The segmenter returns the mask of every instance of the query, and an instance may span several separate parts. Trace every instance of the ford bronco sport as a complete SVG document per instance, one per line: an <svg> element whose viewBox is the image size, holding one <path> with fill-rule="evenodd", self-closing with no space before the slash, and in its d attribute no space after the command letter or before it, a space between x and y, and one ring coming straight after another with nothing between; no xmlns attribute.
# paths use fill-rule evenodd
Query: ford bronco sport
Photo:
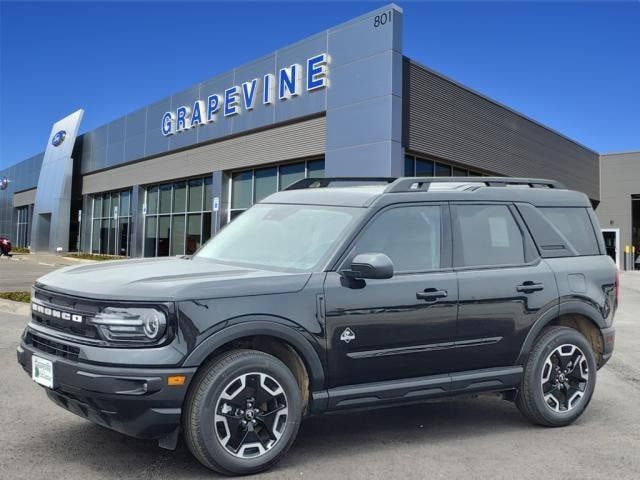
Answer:
<svg viewBox="0 0 640 480"><path fill-rule="evenodd" d="M174 449L181 431L192 454L208 468L227 474L252 474L272 466L291 447L303 416L356 408L370 408L458 395L499 392L534 423L551 427L568 425L583 413L594 393L597 370L611 358L614 341L613 317L617 306L618 280L614 262L606 255L597 220L587 197L550 180L453 176L447 178L354 179L307 179L272 195L239 216L193 256L117 261L68 267L43 276L34 286L31 318L17 352L18 362L58 405L93 422L135 437L157 439L162 447Z"/></svg>

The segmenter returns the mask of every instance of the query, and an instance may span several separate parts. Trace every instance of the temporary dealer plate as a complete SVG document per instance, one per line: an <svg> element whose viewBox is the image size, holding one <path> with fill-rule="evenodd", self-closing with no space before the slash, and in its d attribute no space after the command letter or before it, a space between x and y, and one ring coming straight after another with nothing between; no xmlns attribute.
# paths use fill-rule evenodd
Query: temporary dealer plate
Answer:
<svg viewBox="0 0 640 480"><path fill-rule="evenodd" d="M53 364L51 361L32 355L32 377L34 381L44 386L49 388L53 388Z"/></svg>

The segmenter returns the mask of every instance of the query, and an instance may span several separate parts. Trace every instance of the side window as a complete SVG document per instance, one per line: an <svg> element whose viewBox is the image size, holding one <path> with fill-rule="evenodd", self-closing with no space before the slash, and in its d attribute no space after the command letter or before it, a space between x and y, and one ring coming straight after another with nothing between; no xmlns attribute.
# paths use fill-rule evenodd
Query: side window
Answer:
<svg viewBox="0 0 640 480"><path fill-rule="evenodd" d="M355 244L355 253L384 253L393 261L395 273L424 271L441 268L441 206L409 206L389 209L383 212L371 221Z"/></svg>
<svg viewBox="0 0 640 480"><path fill-rule="evenodd" d="M596 236L586 208L552 207L538 208L543 214L565 237L570 243L579 255L596 255L600 253Z"/></svg>
<svg viewBox="0 0 640 480"><path fill-rule="evenodd" d="M521 264L525 263L524 243L522 234L509 208L504 205L457 205L455 209L457 213L456 226L454 233L457 255L456 266L485 266Z"/></svg>

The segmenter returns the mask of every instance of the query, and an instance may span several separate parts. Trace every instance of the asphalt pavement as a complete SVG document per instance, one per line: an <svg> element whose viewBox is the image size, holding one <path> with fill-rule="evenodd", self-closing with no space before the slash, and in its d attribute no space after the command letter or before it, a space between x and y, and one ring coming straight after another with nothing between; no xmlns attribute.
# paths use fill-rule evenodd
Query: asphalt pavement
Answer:
<svg viewBox="0 0 640 480"><path fill-rule="evenodd" d="M28 291L36 279L54 270L64 266L73 265L83 261L60 256L45 254L17 254L10 258L4 256L0 257L0 292L15 291Z"/></svg>
<svg viewBox="0 0 640 480"><path fill-rule="evenodd" d="M599 372L595 394L585 414L572 426L554 429L538 427L526 422L513 404L492 396L392 408L365 413L352 413L306 419L296 442L287 457L271 471L254 477L262 479L338 479L391 478L414 479L436 478L457 479L640 479L640 324L636 318L640 308L640 277L639 273L622 274L622 301L616 318L617 342L613 359ZM14 480L40 478L74 480L152 478L183 479L218 477L200 465L189 453L182 440L175 452L159 449L155 442L133 439L92 424L57 407L46 398L43 388L33 383L16 363L15 349L27 320L26 314L13 307L13 313L7 313L7 303L0 306L0 477Z"/></svg>

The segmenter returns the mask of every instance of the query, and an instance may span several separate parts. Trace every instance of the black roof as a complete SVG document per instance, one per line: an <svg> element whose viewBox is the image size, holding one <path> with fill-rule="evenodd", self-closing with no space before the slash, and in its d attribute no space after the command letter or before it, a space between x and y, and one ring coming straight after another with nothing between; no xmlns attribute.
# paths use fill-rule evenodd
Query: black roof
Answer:
<svg viewBox="0 0 640 480"><path fill-rule="evenodd" d="M285 190L269 196L260 203L306 204L337 206L368 207L378 200L390 203L425 201L495 201L524 202L539 206L560 206L587 207L591 205L586 194L566 189L564 185L552 180L505 177L403 177L395 179L391 178L349 178L304 179L292 185Z"/></svg>

